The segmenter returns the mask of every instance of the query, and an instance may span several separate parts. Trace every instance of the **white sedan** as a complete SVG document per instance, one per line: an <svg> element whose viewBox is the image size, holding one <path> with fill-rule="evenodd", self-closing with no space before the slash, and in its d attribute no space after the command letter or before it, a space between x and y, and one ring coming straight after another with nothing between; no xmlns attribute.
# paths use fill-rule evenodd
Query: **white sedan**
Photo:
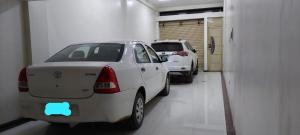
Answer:
<svg viewBox="0 0 300 135"><path fill-rule="evenodd" d="M19 78L19 84L21 111L23 117L47 121L53 123L73 123L96 122L105 122L114 123L123 120L127 120L130 128L135 129L139 128L143 122L144 114L144 104L148 102L158 94L165 96L169 95L170 87L169 71L164 63L152 48L141 42L134 41L130 42L89 43L74 45L67 47L50 58L45 63L33 65L23 69L20 73Z"/></svg>

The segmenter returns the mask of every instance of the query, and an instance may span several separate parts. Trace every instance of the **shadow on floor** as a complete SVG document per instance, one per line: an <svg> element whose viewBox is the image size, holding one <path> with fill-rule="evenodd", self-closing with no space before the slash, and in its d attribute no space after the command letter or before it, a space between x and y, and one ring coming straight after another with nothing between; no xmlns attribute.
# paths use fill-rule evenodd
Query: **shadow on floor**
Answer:
<svg viewBox="0 0 300 135"><path fill-rule="evenodd" d="M185 76L178 75L175 75L171 76L171 85L182 85L193 84L191 83L187 83L185 77ZM195 79L197 75L194 75L194 79Z"/></svg>

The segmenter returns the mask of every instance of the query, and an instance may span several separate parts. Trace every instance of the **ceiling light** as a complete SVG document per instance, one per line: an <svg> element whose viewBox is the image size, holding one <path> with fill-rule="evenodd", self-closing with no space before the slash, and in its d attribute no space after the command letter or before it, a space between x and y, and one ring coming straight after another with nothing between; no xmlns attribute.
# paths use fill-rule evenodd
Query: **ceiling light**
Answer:
<svg viewBox="0 0 300 135"><path fill-rule="evenodd" d="M134 2L132 1L134 0L128 0L127 3L128 6L132 6Z"/></svg>

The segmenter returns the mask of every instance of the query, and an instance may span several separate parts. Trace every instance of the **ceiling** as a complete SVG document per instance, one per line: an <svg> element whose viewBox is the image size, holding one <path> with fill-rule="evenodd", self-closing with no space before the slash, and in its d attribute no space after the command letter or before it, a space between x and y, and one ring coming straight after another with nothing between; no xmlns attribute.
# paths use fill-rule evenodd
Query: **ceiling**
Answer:
<svg viewBox="0 0 300 135"><path fill-rule="evenodd" d="M207 4L214 4L219 3L224 1L222 0L145 0L148 1L151 5L152 3L155 7L160 8L169 7L186 6L196 5Z"/></svg>

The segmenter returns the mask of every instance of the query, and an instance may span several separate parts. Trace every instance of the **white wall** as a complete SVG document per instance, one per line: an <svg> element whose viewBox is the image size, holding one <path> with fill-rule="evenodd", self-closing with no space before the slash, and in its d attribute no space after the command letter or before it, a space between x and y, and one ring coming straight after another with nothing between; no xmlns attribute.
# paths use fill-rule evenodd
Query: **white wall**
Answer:
<svg viewBox="0 0 300 135"><path fill-rule="evenodd" d="M225 16L224 59L224 68L225 76L230 98L235 127L238 135L299 135L300 131L300 66L300 19L299 15L300 11L300 0L225 0ZM230 32L233 27L234 31L234 39L230 40Z"/></svg>
<svg viewBox="0 0 300 135"><path fill-rule="evenodd" d="M135 0L57 0L49 0L45 1L30 1L29 4L32 45L33 63L38 63L43 62L46 58L67 46L74 43L91 42L97 42L121 40L141 40L147 42L151 42L156 39L157 29L157 24L155 20L157 13L150 8Z"/></svg>
<svg viewBox="0 0 300 135"><path fill-rule="evenodd" d="M18 97L17 82L18 74L24 64L23 59L23 46L24 48L22 30L21 8L20 3L16 0L2 0L0 3L0 124L2 124L19 118L18 103Z"/></svg>

